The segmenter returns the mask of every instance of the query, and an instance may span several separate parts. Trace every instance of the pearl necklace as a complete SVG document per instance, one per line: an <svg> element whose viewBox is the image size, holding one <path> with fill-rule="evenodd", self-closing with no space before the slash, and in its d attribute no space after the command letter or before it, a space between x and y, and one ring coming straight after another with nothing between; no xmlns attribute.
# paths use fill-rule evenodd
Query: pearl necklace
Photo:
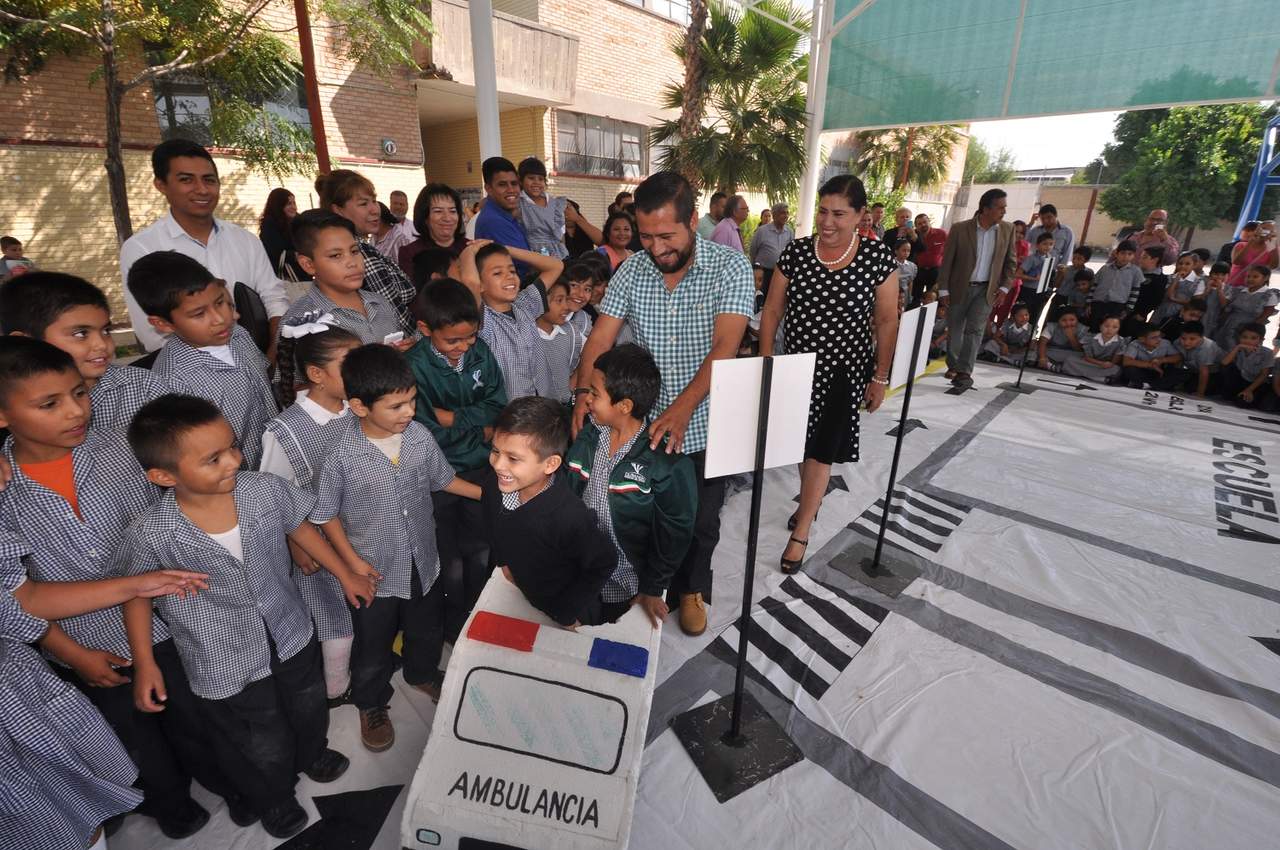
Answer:
<svg viewBox="0 0 1280 850"><path fill-rule="evenodd" d="M833 261L827 261L822 258L819 252L817 238L814 242L814 248L815 256L822 265L829 267L833 267L838 266L842 263L849 257L858 241L858 233L855 231L848 246L840 257Z"/></svg>

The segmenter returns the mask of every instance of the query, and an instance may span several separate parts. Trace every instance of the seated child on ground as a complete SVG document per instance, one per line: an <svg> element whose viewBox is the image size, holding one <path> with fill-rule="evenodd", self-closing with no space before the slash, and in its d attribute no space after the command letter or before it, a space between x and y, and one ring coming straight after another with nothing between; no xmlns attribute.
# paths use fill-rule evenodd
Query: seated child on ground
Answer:
<svg viewBox="0 0 1280 850"><path fill-rule="evenodd" d="M290 539L342 583L348 602L357 607L371 600L376 574L365 566L360 573L349 568L307 519L316 498L274 475L242 470L234 431L211 401L191 396L166 395L143 407L129 426L129 443L151 482L166 489L158 503L132 523L118 554L119 569L133 575L186 566L209 574L209 585L217 590L193 600L159 599L154 609L169 627L210 736L216 741L212 754L243 799L243 810L232 809L232 819L245 826L259 818L268 834L279 839L299 832L309 820L293 791L300 771L316 782L332 782L345 772L349 760L327 746L328 718L322 660L309 613L291 577ZM133 697L142 711L161 711L167 684L152 652L152 603L135 599L125 605L125 620L134 662Z"/></svg>
<svg viewBox="0 0 1280 850"><path fill-rule="evenodd" d="M1152 323L1159 324L1176 317L1202 287L1202 283L1193 270L1194 255L1188 252L1179 257L1175 266L1175 272L1170 278L1164 295L1164 299L1151 318Z"/></svg>
<svg viewBox="0 0 1280 850"><path fill-rule="evenodd" d="M1270 399L1270 389L1267 378L1275 359L1275 352L1263 344L1264 326L1258 323L1247 323L1237 330L1237 341L1221 361L1220 380L1219 386L1221 397L1242 407L1257 408Z"/></svg>
<svg viewBox="0 0 1280 850"><path fill-rule="evenodd" d="M1213 341L1205 337L1203 325L1195 321L1189 321L1183 324L1179 338L1174 344L1175 349L1183 357L1181 365L1166 368L1166 380L1163 388L1177 392L1190 393L1202 398L1216 388L1216 378L1224 353Z"/></svg>
<svg viewBox="0 0 1280 850"><path fill-rule="evenodd" d="M1095 276L1093 270L1084 267L1073 272L1069 267L1067 273L1068 281L1063 283L1055 297L1049 316L1050 321L1056 321L1063 311L1068 308L1075 310L1078 318L1087 315L1090 296Z"/></svg>
<svg viewBox="0 0 1280 850"><path fill-rule="evenodd" d="M472 292L457 280L442 278L421 289L412 306L422 338L406 355L418 389L415 419L429 430L450 464L461 479L477 484L488 470L493 426L507 401L502 373L489 347L477 336L481 313ZM488 558L480 509L477 501L438 491L432 498L446 609L445 640L454 641L488 578Z"/></svg>
<svg viewBox="0 0 1280 850"><path fill-rule="evenodd" d="M1039 368L1055 372L1061 372L1061 364L1071 357L1079 357L1083 350L1083 341L1089 331L1079 320L1076 311L1071 308L1065 308L1059 315L1057 320L1046 325L1038 341L1037 362Z"/></svg>
<svg viewBox="0 0 1280 850"><path fill-rule="evenodd" d="M1218 290L1219 302L1222 308L1221 320L1215 340L1225 350L1236 340L1240 328L1248 324L1258 323L1264 326L1280 302L1280 291L1268 286L1272 269L1260 263L1249 267L1246 273L1244 287L1228 287Z"/></svg>
<svg viewBox="0 0 1280 850"><path fill-rule="evenodd" d="M981 357L991 362L1003 362L1015 366L1020 365L1033 337L1034 332L1028 307L1022 303L1014 307L1010 318L995 331L994 337L984 343Z"/></svg>
<svg viewBox="0 0 1280 850"><path fill-rule="evenodd" d="M1063 373L1100 382L1112 383L1120 378L1121 370L1120 364L1126 343L1125 339L1119 335L1120 321L1114 316L1102 321L1100 333L1087 335L1083 342L1081 356L1067 358L1062 365Z"/></svg>
<svg viewBox="0 0 1280 850"><path fill-rule="evenodd" d="M361 345L361 339L350 331L303 316L298 324L282 323L279 353L281 400L287 405L280 415L268 422L263 437L262 472L272 473L314 494L322 469L341 432L343 418L349 415L340 369L347 353ZM327 698L338 700L350 689L349 662L353 632L351 617L341 585L331 573L321 569L298 547L290 546L296 566L292 576L314 622L323 660ZM294 391L295 380L300 379L308 388ZM300 373L294 376L295 363Z"/></svg>
<svg viewBox="0 0 1280 850"><path fill-rule="evenodd" d="M1199 297L1192 297L1187 304L1182 306L1177 316L1166 320L1159 325L1162 334L1172 342L1176 342L1181 336L1182 330L1187 323L1194 322L1203 325L1203 319L1206 309L1206 303L1204 299Z"/></svg>
<svg viewBox="0 0 1280 850"><path fill-rule="evenodd" d="M199 262L173 250L147 254L130 267L127 286L152 326L163 335L172 335L157 356L151 372L172 392L194 395L211 401L224 415L235 433L245 469L257 469L261 454L261 439L267 421L279 411L268 377L268 363L248 332L236 323L236 311L225 281L216 278Z"/></svg>
<svg viewBox="0 0 1280 850"><path fill-rule="evenodd" d="M1151 324L1141 325L1132 342L1125 348L1122 360L1122 376L1125 383L1131 388L1140 389L1147 385L1157 388L1163 387L1166 367L1178 365L1181 361L1181 356L1169 341L1161 335L1159 329Z"/></svg>
<svg viewBox="0 0 1280 850"><path fill-rule="evenodd" d="M561 468L569 440L569 424L563 406L548 398L525 397L511 401L496 423L490 473L484 481L482 500L492 567L501 567L508 579L519 587L531 604L561 626L572 629L590 620L602 621L601 591L617 568L617 553L610 539L599 527L592 511L576 496Z"/></svg>
<svg viewBox="0 0 1280 850"><path fill-rule="evenodd" d="M578 435L565 459L570 486L579 494L617 550L616 567L597 598L578 619L588 626L617 620L633 604L642 605L656 629L669 611L663 597L692 540L697 503L697 483L692 462L685 455L649 448L647 420L661 385L661 375L651 355L637 345L621 345L601 355L595 362L587 398L591 419Z"/></svg>
<svg viewBox="0 0 1280 850"><path fill-rule="evenodd" d="M106 295L93 284L72 275L54 272L32 272L0 285L0 326L5 334L21 334L53 344L72 356L89 392L92 409L91 425L96 428L124 429L135 413L147 402L164 394L164 385L149 370L114 364L115 344L111 334L111 319Z"/></svg>
<svg viewBox="0 0 1280 850"><path fill-rule="evenodd" d="M443 491L468 498L479 498L479 488L458 477L428 430L415 420L416 378L402 355L390 346L371 344L350 351L341 366L341 378L354 416L343 420L342 431L323 468L312 521L320 525L342 559L354 567L368 564L381 575L372 604L352 611L354 638L351 655L352 701L359 711L362 743L372 752L382 752L394 744L394 729L388 716L397 632L403 632L403 668L405 683L438 700L443 677L439 665L443 646L445 608L432 499L433 491Z"/></svg>

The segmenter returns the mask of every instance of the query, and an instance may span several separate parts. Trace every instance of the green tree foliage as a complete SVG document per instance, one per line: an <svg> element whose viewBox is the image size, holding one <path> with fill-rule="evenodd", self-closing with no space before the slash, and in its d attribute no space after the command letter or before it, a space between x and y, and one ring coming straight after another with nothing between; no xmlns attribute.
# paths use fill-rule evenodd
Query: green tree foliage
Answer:
<svg viewBox="0 0 1280 850"><path fill-rule="evenodd" d="M962 182L967 183L1002 184L1012 180L1016 172L1014 156L1011 151L1003 147L992 152L981 140L971 136L964 165Z"/></svg>
<svg viewBox="0 0 1280 850"><path fill-rule="evenodd" d="M0 5L0 47L6 81L14 81L41 70L54 55L94 55L100 63L85 84L102 92L106 116L106 168L117 237L122 242L132 233L121 144L121 108L125 95L136 88L171 82L200 85L209 95L211 119L204 129L214 145L240 150L249 165L277 179L290 173L310 173L315 165L311 134L264 108L265 101L296 85L300 73L298 57L265 15L272 0L4 0ZM312 11L325 18L326 30L342 54L382 74L403 66L413 67L413 45L429 36L430 20L415 0L311 0ZM146 60L141 70L128 72L138 60Z"/></svg>
<svg viewBox="0 0 1280 850"><path fill-rule="evenodd" d="M1141 222L1151 208L1167 208L1171 223L1180 227L1212 227L1221 218L1234 218L1239 212L1243 189L1258 154L1262 131L1271 112L1256 104L1215 105L1169 109L1164 117L1150 126L1134 147L1134 162L1100 197L1100 207L1115 219L1132 223Z"/></svg>
<svg viewBox="0 0 1280 850"><path fill-rule="evenodd" d="M705 94L709 114L692 134L682 133L680 120L666 120L652 129L651 143L666 146L658 161L659 168L695 175L702 187L715 187L727 192L754 191L781 198L794 189L804 168L804 132L807 121L804 87L808 57L800 51L801 35L791 28L808 31L810 18L783 0L763 0L756 7L791 25L786 27L763 16L717 2L710 3L708 25L698 46L704 68ZM698 95L678 85L668 85L664 92L664 106L683 111L687 100ZM671 48L682 61L687 58L683 36Z"/></svg>
<svg viewBox="0 0 1280 850"><path fill-rule="evenodd" d="M1105 145L1101 154L1073 176L1072 183L1107 185L1115 183L1124 174L1133 168L1137 160L1137 146L1149 130L1161 122L1169 113L1169 109L1151 109L1124 112L1117 116L1113 132L1114 141Z"/></svg>
<svg viewBox="0 0 1280 850"><path fill-rule="evenodd" d="M851 169L869 185L885 185L895 190L904 190L909 187L928 188L936 186L945 181L953 151L963 138L957 125L933 125L914 128L895 128L884 130L862 131L855 134L856 153L851 163ZM902 168L904 160L908 163L904 181Z"/></svg>

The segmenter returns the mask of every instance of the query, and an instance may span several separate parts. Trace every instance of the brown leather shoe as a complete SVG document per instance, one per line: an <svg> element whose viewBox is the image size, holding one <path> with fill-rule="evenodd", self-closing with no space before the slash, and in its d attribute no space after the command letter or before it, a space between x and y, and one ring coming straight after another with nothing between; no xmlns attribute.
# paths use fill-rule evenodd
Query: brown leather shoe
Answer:
<svg viewBox="0 0 1280 850"><path fill-rule="evenodd" d="M704 601L701 593L681 594L679 606L679 623L682 630L687 636L699 636L705 632L707 625L707 615Z"/></svg>
<svg viewBox="0 0 1280 850"><path fill-rule="evenodd" d="M360 710L361 741L365 747L372 752L381 752L387 750L393 745L395 738L395 731L389 716L387 706Z"/></svg>
<svg viewBox="0 0 1280 850"><path fill-rule="evenodd" d="M944 378L949 381L955 378L958 374L956 370L952 369L948 369L945 373Z"/></svg>

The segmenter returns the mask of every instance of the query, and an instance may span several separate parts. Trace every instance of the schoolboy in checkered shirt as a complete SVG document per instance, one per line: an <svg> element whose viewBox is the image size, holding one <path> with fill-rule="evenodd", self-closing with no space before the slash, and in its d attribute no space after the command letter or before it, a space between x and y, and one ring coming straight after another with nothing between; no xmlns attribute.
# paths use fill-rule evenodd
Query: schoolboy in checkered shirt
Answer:
<svg viewBox="0 0 1280 850"><path fill-rule="evenodd" d="M41 582L95 581L115 575L114 552L131 521L150 508L160 493L147 480L119 430L87 427L92 415L89 392L72 356L48 343L22 336L0 337L0 423L11 432L1 455L13 473L0 502L0 533L30 541L20 561L31 578ZM163 623L155 622L152 636L154 657L172 676L168 708L161 716L137 713L129 683L130 650L119 605L55 620L41 636L40 644L62 678L80 688L122 738L139 768L139 787L146 796L138 811L156 818L161 831L172 840L188 837L207 823L210 814L190 796L191 773L210 790L228 797L234 796L228 781L215 766L205 767L198 755L207 744L172 641Z"/></svg>
<svg viewBox="0 0 1280 850"><path fill-rule="evenodd" d="M352 612L354 638L351 655L351 700L359 710L362 742L372 752L384 751L394 744L394 730L388 715L393 667L393 646L397 633L403 631L404 681L438 700L443 676L438 667L443 646L445 611L443 589L437 581L440 570L431 493L436 490L478 500L480 488L458 477L428 430L414 419L417 389L414 375L404 357L390 346L372 343L350 351L341 365L341 375L352 412L323 470L317 490L319 497L312 515L341 557L353 564L371 563L381 576L373 603Z"/></svg>
<svg viewBox="0 0 1280 850"><path fill-rule="evenodd" d="M308 819L293 793L299 770L317 782L332 782L348 768L346 757L327 747L328 713L321 655L310 615L291 576L290 540L338 579L350 604L358 606L372 599L376 575L369 567L344 563L307 519L316 497L274 475L241 470L241 456L230 426L212 402L192 396L166 395L139 410L127 433L131 447L152 483L167 489L158 502L130 526L117 560L123 572L139 574L182 564L208 574L209 591L196 599L162 600L154 608L169 627L211 737L215 756L245 802L231 813L236 824L247 825L259 817L268 834L281 839L302 830ZM151 652L152 605L142 599L125 605L125 620L134 659L134 697L142 711L160 711L168 685Z"/></svg>
<svg viewBox="0 0 1280 850"><path fill-rule="evenodd" d="M614 622L634 604L641 606L656 629L669 612L663 597L692 542L697 502L697 481L692 461L682 454L651 449L648 440L648 416L660 392L661 375L650 353L632 343L606 351L595 362L588 390L589 420L565 456L569 483L592 511L617 550L617 565L584 624Z"/></svg>
<svg viewBox="0 0 1280 850"><path fill-rule="evenodd" d="M210 400L221 410L236 435L246 469L257 469L261 456L261 438L267 422L279 412L267 375L268 362L247 331L237 325L234 302L225 282L216 278L197 261L173 250L147 254L132 265L128 278L129 290L156 330L172 336L161 350L151 370L171 392L189 394Z"/></svg>
<svg viewBox="0 0 1280 850"><path fill-rule="evenodd" d="M71 355L88 389L92 408L91 427L124 429L137 410L149 401L166 393L163 383L147 369L113 364L115 345L111 333L112 323L107 299L101 290L87 281L69 274L40 271L15 278L0 286L0 327L4 334L20 334L48 342Z"/></svg>

